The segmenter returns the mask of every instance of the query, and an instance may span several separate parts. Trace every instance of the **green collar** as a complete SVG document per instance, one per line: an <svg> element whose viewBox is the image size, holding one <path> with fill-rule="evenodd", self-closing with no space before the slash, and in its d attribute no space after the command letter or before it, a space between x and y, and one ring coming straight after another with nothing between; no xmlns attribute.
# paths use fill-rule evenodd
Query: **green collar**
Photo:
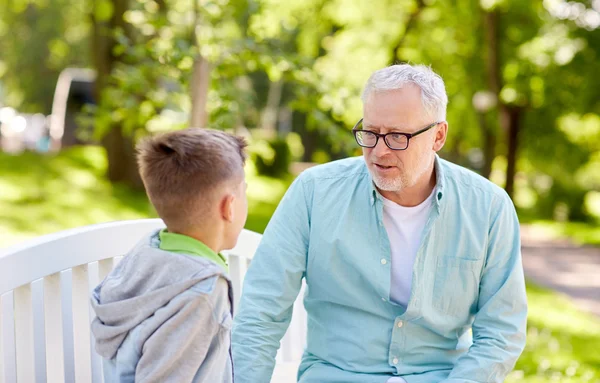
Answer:
<svg viewBox="0 0 600 383"><path fill-rule="evenodd" d="M228 265L224 256L215 252L203 243L191 237L185 235L168 232L165 228L159 232L159 240L160 238L159 249L175 253L179 253L197 256L207 259L219 265L228 273Z"/></svg>

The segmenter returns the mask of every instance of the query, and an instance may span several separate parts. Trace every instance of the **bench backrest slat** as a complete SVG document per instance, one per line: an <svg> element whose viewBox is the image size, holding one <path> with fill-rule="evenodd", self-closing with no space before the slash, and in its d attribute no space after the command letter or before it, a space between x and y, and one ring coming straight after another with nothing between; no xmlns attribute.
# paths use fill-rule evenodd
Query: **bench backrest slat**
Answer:
<svg viewBox="0 0 600 383"><path fill-rule="evenodd" d="M26 284L15 289L13 297L14 301L15 335L15 339L17 378L18 382L35 382L35 376L34 338L33 316L32 293L30 284Z"/></svg>
<svg viewBox="0 0 600 383"><path fill-rule="evenodd" d="M83 227L37 238L22 245L0 251L0 383L47 381L51 383L87 383L92 382L103 383L101 357L94 351L90 323L93 314L90 303L90 291L110 273L128 251L145 235L165 226L159 218L146 220L124 221ZM244 230L241 235L235 248L224 252L229 261L234 298L234 310L238 306L245 274L261 239L260 234ZM299 361L305 342L305 314L301 295L296 302L292 323L282 342L277 361L286 363ZM9 301L13 307L8 308Z"/></svg>
<svg viewBox="0 0 600 383"><path fill-rule="evenodd" d="M62 303L61 294L61 273L56 273L44 278L43 292L44 298L44 313L45 335L46 365L47 383L60 383L65 381L64 360L63 331Z"/></svg>

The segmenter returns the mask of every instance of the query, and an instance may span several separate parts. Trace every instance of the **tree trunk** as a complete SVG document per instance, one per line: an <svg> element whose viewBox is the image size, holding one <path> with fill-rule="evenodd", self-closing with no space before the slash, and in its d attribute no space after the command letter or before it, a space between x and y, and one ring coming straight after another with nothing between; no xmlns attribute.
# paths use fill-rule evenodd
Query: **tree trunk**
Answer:
<svg viewBox="0 0 600 383"><path fill-rule="evenodd" d="M502 103L499 97L501 91L504 85L502 80L501 67L501 61L499 43L499 30L500 16L497 10L485 13L485 22L488 51L487 67L488 77L488 83L491 91L495 94L498 99L499 105L499 117L500 125L507 138L507 159L506 180L505 189L508 195L512 198L514 193L514 184L515 178L518 147L518 136L520 128L522 109L521 107L508 105ZM485 146L488 150L493 144L495 147L495 138L496 132L486 128L484 131ZM490 172L492 159L486 159L486 164L489 160ZM492 132L494 136L492 139Z"/></svg>
<svg viewBox="0 0 600 383"><path fill-rule="evenodd" d="M108 22L96 20L92 12L93 30L93 57L97 73L95 87L96 99L98 103L102 102L102 94L109 85L110 77L112 71L119 58L113 54L116 42L112 34L116 28L121 28L126 34L129 29L127 24L122 17L128 9L128 0L112 0L113 14ZM137 169L133 139L124 135L121 125L113 124L101 142L106 151L108 162L107 177L112 182L122 182L135 188L144 188Z"/></svg>
<svg viewBox="0 0 600 383"><path fill-rule="evenodd" d="M111 182L121 182L131 187L138 189L143 189L143 184L139 175L135 154L134 143L131 137L125 137L121 127L114 125L104 138L102 143L106 150L108 159L108 177Z"/></svg>
<svg viewBox="0 0 600 383"><path fill-rule="evenodd" d="M206 128L208 123L208 113L207 109L208 93L210 86L210 77L211 67L208 61L198 53L198 55L194 61L192 79L190 86L191 92L192 107L190 121L190 127L195 127Z"/></svg>
<svg viewBox="0 0 600 383"><path fill-rule="evenodd" d="M506 184L505 189L507 193L512 199L514 192L514 183L516 171L516 164L518 156L518 138L521 122L522 108L518 107L507 107L506 111L508 119L507 123L508 127L507 131L508 145L507 161L506 180Z"/></svg>
<svg viewBox="0 0 600 383"><path fill-rule="evenodd" d="M500 63L499 40L499 30L498 26L499 20L499 15L497 11L493 11L491 12L485 12L485 22L487 46L488 46L487 55L487 65L488 85L491 91L498 95L502 87L502 81Z"/></svg>
<svg viewBox="0 0 600 383"><path fill-rule="evenodd" d="M301 135L301 140L304 148L304 152L302 158L302 162L313 162L313 156L317 149L318 139L319 141L318 132L315 130L306 130L304 134Z"/></svg>
<svg viewBox="0 0 600 383"><path fill-rule="evenodd" d="M480 126L482 130L484 142L483 143L483 166L481 170L481 175L484 177L489 179L492 171L492 167L493 161L495 157L496 139L496 133L495 124L489 124L488 121L483 113L478 113L480 121Z"/></svg>
<svg viewBox="0 0 600 383"><path fill-rule="evenodd" d="M308 120L306 112L300 111L294 111L292 115L292 130L300 135L302 143L304 148L304 152L301 161L304 162L313 162L313 155L316 151L319 139L318 132L314 129L312 130L307 128L307 122Z"/></svg>
<svg viewBox="0 0 600 383"><path fill-rule="evenodd" d="M200 5L198 1L193 1L193 13L194 21L193 26L190 32L190 42L196 49L197 53L194 60L192 76L190 84L191 101L192 105L190 119L190 127L206 128L209 120L207 107L208 99L208 94L210 87L210 80L211 64L206 58L202 56L197 33L202 23L202 17L200 11Z"/></svg>
<svg viewBox="0 0 600 383"><path fill-rule="evenodd" d="M488 88L498 100L501 89L501 75L499 45L499 36L498 27L499 15L496 10L491 12L485 12L484 19L485 31L487 50L487 58L486 63ZM482 175L489 179L491 174L493 161L496 155L496 148L497 126L495 123L489 124L484 111L480 111L480 126L482 131L483 143L484 164L482 170Z"/></svg>
<svg viewBox="0 0 600 383"><path fill-rule="evenodd" d="M269 83L269 88L267 98L267 103L263 112L261 120L261 128L270 135L274 137L277 133L277 123L283 88L283 80L281 79L275 82L271 81Z"/></svg>

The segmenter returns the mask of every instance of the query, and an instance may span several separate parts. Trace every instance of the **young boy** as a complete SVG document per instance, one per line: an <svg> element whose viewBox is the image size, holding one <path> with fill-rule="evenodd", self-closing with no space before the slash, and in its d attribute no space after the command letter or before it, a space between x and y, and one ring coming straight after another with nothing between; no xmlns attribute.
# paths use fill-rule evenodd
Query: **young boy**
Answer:
<svg viewBox="0 0 600 383"><path fill-rule="evenodd" d="M232 320L232 291L227 276L227 264L220 251L233 248L247 218L246 184L244 175L245 143L243 139L218 131L190 128L153 137L138 145L139 168L149 199L166 225L166 229L155 232L142 239L92 293L92 305L97 316L92 323L97 352L102 356L105 382L204 382L209 383L232 382L232 364L230 356L230 331Z"/></svg>

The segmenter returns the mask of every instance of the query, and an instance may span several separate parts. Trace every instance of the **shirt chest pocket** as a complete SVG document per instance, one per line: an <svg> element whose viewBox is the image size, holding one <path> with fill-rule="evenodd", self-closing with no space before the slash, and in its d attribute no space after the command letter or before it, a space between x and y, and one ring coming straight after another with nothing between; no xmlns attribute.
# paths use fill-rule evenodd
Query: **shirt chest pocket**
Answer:
<svg viewBox="0 0 600 383"><path fill-rule="evenodd" d="M460 258L444 257L438 259L436 267L436 273L433 290L432 303L434 307L443 314L449 315L455 317L467 318L474 310L478 295L482 263L482 260L472 260Z"/></svg>

